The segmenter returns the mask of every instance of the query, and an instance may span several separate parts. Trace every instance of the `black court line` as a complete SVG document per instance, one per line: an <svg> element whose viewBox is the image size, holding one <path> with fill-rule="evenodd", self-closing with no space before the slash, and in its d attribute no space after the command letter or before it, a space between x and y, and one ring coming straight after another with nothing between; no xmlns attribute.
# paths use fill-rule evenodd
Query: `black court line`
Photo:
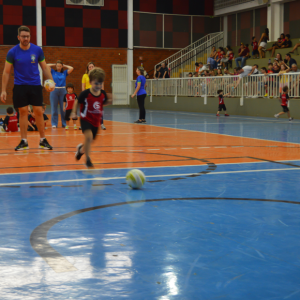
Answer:
<svg viewBox="0 0 300 300"><path fill-rule="evenodd" d="M269 162L277 164L290 166L293 167L300 168L300 165L293 164L291 163L281 162L265 159L253 157L249 157L247 158L258 160L258 161Z"/></svg>
<svg viewBox="0 0 300 300"><path fill-rule="evenodd" d="M41 224L35 228L32 232L30 236L30 242L32 247L36 252L39 255L44 259L55 272L61 273L65 272L76 271L77 269L57 251L49 244L47 237L48 232L53 226L62 221L69 218L83 213L106 208L121 206L130 204L147 203L165 201L180 201L203 200L221 200L246 201L269 202L276 203L295 204L299 206L300 202L297 202L285 200L265 199L247 198L229 198L207 197L178 198L177 198L173 198L151 199L116 203L86 208L73 211L59 216L49 220Z"/></svg>

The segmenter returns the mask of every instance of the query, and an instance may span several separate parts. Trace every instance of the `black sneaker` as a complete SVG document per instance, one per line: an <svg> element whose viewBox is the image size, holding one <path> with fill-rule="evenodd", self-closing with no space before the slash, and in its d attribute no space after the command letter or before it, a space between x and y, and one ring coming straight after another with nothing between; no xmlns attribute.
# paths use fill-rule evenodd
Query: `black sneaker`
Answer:
<svg viewBox="0 0 300 300"><path fill-rule="evenodd" d="M28 150L29 149L28 144L27 142L26 142L22 139L18 146L15 148L15 152L16 151Z"/></svg>
<svg viewBox="0 0 300 300"><path fill-rule="evenodd" d="M89 157L87 157L86 164L87 167L89 168L93 168L94 166Z"/></svg>
<svg viewBox="0 0 300 300"><path fill-rule="evenodd" d="M77 147L77 151L75 155L75 159L78 160L80 160L83 155L84 154L80 153L81 147L82 149L83 144L79 144Z"/></svg>
<svg viewBox="0 0 300 300"><path fill-rule="evenodd" d="M39 148L47 150L52 150L53 148L48 142L45 137L41 142L40 140Z"/></svg>
<svg viewBox="0 0 300 300"><path fill-rule="evenodd" d="M133 123L144 123L140 120L138 120Z"/></svg>
<svg viewBox="0 0 300 300"><path fill-rule="evenodd" d="M290 119L289 117L289 121L292 121L293 120L292 116Z"/></svg>
<svg viewBox="0 0 300 300"><path fill-rule="evenodd" d="M146 120L142 120L142 123L147 123Z"/></svg>

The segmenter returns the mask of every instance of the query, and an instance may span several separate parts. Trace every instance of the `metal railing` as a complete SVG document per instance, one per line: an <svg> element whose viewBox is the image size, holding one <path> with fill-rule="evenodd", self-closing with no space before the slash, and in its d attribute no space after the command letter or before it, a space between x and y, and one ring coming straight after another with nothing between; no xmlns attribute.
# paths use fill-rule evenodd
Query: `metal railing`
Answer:
<svg viewBox="0 0 300 300"><path fill-rule="evenodd" d="M228 7L237 5L249 2L253 2L256 0L215 0L214 5L214 9L216 10L226 8Z"/></svg>
<svg viewBox="0 0 300 300"><path fill-rule="evenodd" d="M274 98L279 98L285 85L289 87L289 91L288 93L290 97L300 97L300 73L286 73L288 74L277 75L279 74L257 75L248 76L241 78L238 76L232 76L196 77L161 79L157 79L147 80L146 92L150 96L173 96L177 98L179 96L204 97L217 97L217 90L223 90L225 94L230 94L226 97L255 98L261 97ZM132 81L132 94L135 89L135 81Z"/></svg>
<svg viewBox="0 0 300 300"><path fill-rule="evenodd" d="M211 47L214 46L217 48L223 45L224 32L216 32L218 33L213 33L206 36L183 49L159 63L154 66L154 73L156 70L157 66L163 64L161 63L166 63L167 67L171 69L170 74L171 77L183 77L185 72L192 72L195 70L194 65L196 61L200 58L204 59L205 64L207 59L211 51ZM179 71L182 70L182 72Z"/></svg>

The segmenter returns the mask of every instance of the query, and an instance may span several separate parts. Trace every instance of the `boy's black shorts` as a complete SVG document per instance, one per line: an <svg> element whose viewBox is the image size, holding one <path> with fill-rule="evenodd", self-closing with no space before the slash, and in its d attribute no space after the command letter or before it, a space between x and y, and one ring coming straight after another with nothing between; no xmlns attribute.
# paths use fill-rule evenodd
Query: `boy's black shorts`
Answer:
<svg viewBox="0 0 300 300"><path fill-rule="evenodd" d="M70 121L70 116L72 112L72 109L68 110L66 110L65 113L65 119L66 121ZM73 120L77 120L77 116L76 118L71 119Z"/></svg>
<svg viewBox="0 0 300 300"><path fill-rule="evenodd" d="M289 112L289 108L286 106L281 105L283 109L283 112L286 112L284 113Z"/></svg>
<svg viewBox="0 0 300 300"><path fill-rule="evenodd" d="M259 51L257 50L253 50L252 53L253 57L255 55L259 55Z"/></svg>
<svg viewBox="0 0 300 300"><path fill-rule="evenodd" d="M95 127L91 124L88 122L84 120L80 119L81 126L83 134L86 130L91 130L93 135L93 139L95 140L98 130L99 127Z"/></svg>
<svg viewBox="0 0 300 300"><path fill-rule="evenodd" d="M219 104L218 111L222 111L222 110L226 111L226 107L225 104Z"/></svg>
<svg viewBox="0 0 300 300"><path fill-rule="evenodd" d="M43 95L42 91L43 87L40 85L37 86L33 85L15 85L13 89L13 100L14 108L20 108L25 107L29 105L36 106L42 106L43 104Z"/></svg>

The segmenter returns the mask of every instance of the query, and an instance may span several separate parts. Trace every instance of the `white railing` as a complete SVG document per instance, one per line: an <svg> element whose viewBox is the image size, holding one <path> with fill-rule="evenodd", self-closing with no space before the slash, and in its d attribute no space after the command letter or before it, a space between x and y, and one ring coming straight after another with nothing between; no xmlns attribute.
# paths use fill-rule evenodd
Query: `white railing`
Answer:
<svg viewBox="0 0 300 300"><path fill-rule="evenodd" d="M247 76L239 79L239 76L223 76L209 77L162 79L157 79L147 80L147 84L146 91L149 96L176 96L207 97L217 97L217 90L223 90L225 94L229 93L228 97L237 97L244 98L251 97L256 98L260 97L279 98L285 85L289 87L289 91L288 93L290 97L300 97L300 73L288 73L283 75L274 74L266 75L257 75ZM135 81L132 81L132 94L135 89Z"/></svg>
<svg viewBox="0 0 300 300"><path fill-rule="evenodd" d="M211 51L212 46L215 46L217 48L224 45L224 32L216 32L218 33L213 33L206 36L183 49L159 63L154 66L154 72L156 72L157 66L163 64L161 63L166 63L167 67L170 69L171 77L183 77L186 72L193 72L195 69L194 63L200 58L204 59L203 63L206 63L207 58ZM182 70L182 72L179 71Z"/></svg>
<svg viewBox="0 0 300 300"><path fill-rule="evenodd" d="M214 9L216 10L226 8L232 6L241 4L249 2L253 2L256 0L215 0L214 5Z"/></svg>

